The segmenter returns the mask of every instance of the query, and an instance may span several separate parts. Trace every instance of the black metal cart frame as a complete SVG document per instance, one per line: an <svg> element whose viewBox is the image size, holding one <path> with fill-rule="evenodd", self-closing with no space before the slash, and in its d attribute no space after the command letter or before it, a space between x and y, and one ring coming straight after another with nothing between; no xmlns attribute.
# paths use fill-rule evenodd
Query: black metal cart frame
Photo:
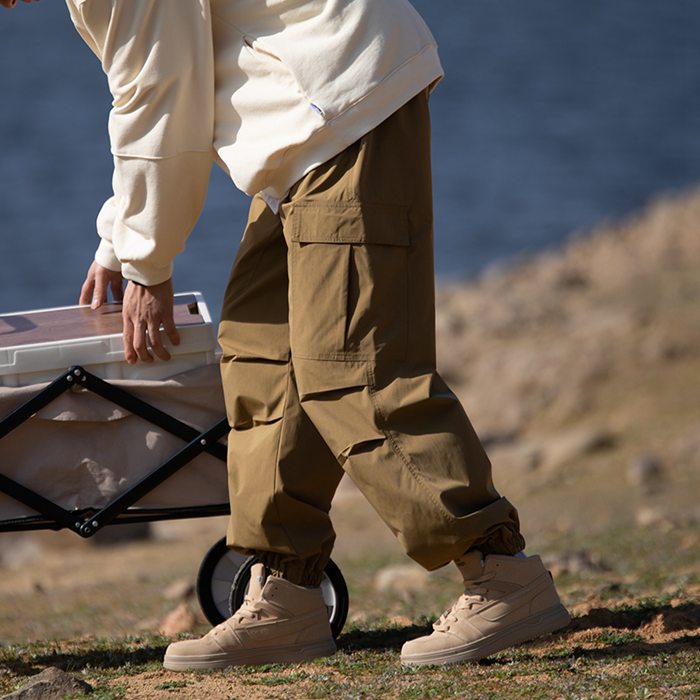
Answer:
<svg viewBox="0 0 700 700"><path fill-rule="evenodd" d="M87 389L140 417L182 440L186 444L168 459L153 469L131 487L100 508L67 510L2 473L0 464L0 491L36 511L39 515L0 520L0 532L69 529L87 539L107 525L214 516L230 514L230 503L188 507L156 508L133 508L134 504L199 455L206 452L226 463L226 446L218 441L228 433L228 423L225 417L205 431L201 432L126 391L109 383L79 366L73 366L61 374L52 382L0 421L0 441L63 393L77 386Z"/></svg>
<svg viewBox="0 0 700 700"><path fill-rule="evenodd" d="M229 428L226 416L209 428L201 432L121 388L117 387L76 365L63 372L52 382L0 421L0 441L63 393L77 386L93 392L182 440L184 446L126 490L102 507L67 510L38 493L3 474L0 464L0 491L34 510L38 514L0 520L0 532L70 529L84 538L89 538L108 525L215 516L230 514L230 503L182 507L154 508L133 507L137 502L194 459L205 452L221 460L225 466L227 459L227 446L219 441L228 433ZM250 569L256 557L246 558L228 549L223 537L209 551L202 562L197 579L197 594L204 613L212 624L218 624L241 604L250 578ZM332 633L336 637L340 634L347 616L349 602L347 588L341 572L333 562L329 561L321 587L330 600L328 607ZM223 597L215 594L214 585L223 580L230 584Z"/></svg>

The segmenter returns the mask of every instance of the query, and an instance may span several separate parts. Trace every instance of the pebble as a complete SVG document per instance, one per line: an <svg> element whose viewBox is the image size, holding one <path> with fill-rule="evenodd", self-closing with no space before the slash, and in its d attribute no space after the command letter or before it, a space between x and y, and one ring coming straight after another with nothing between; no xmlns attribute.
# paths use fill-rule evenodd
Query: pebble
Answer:
<svg viewBox="0 0 700 700"><path fill-rule="evenodd" d="M636 523L639 527L648 528L654 528L658 529L662 532L668 532L672 530L674 526L672 521L668 517L665 512L658 508L645 506L638 509L635 516Z"/></svg>
<svg viewBox="0 0 700 700"><path fill-rule="evenodd" d="M599 558L585 551L578 551L561 554L551 558L546 558L545 563L547 567L555 578L562 575L580 575L588 572L603 571L609 571L610 567L603 561Z"/></svg>
<svg viewBox="0 0 700 700"><path fill-rule="evenodd" d="M632 459L628 466L627 473L627 480L630 485L639 489L648 494L658 491L661 487L663 472L660 459L656 456L652 454L641 454Z"/></svg>

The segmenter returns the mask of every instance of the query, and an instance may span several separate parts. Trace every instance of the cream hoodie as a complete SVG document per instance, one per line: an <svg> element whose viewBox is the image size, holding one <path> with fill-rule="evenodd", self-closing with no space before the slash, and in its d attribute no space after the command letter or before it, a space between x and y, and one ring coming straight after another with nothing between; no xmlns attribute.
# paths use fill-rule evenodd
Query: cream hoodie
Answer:
<svg viewBox="0 0 700 700"><path fill-rule="evenodd" d="M442 75L435 42L428 28L407 0L66 0L74 25L102 63L113 99L109 120L109 134L114 161L113 196L104 204L96 222L101 241L95 259L106 268L121 270L126 278L151 286L171 277L173 259L182 250L204 204L212 162L217 161L240 189L251 195L261 191L269 201L282 197L299 178L367 133L427 86L433 85Z"/></svg>

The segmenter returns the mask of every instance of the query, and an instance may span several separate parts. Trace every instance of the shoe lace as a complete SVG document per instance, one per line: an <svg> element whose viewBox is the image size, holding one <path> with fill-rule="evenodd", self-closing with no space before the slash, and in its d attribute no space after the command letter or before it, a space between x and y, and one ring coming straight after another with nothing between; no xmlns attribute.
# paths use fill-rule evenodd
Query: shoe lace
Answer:
<svg viewBox="0 0 700 700"><path fill-rule="evenodd" d="M247 619L257 620L261 619L264 606L260 599L253 599L246 596L242 605L232 616L234 620L239 621Z"/></svg>
<svg viewBox="0 0 700 700"><path fill-rule="evenodd" d="M212 628L209 634L216 638L227 632L231 622L235 623L247 620L260 620L262 615L262 607L258 605L259 601L246 597L240 608L228 619Z"/></svg>
<svg viewBox="0 0 700 700"><path fill-rule="evenodd" d="M460 616L460 612L465 610L469 611L475 606L484 603L489 589L484 585L493 578L494 574L490 573L475 579L464 581L465 591L450 608L442 614L440 618L434 623L433 627L436 631L445 632L450 630L451 625L458 621Z"/></svg>

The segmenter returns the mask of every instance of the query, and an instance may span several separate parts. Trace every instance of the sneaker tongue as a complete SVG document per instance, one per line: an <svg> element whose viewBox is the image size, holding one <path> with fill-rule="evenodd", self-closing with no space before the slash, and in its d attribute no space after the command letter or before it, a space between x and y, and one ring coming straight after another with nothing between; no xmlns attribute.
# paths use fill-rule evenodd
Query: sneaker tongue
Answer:
<svg viewBox="0 0 700 700"><path fill-rule="evenodd" d="M251 568L249 588L246 596L248 599L255 600L259 599L267 577L265 567L262 563L256 563Z"/></svg>

